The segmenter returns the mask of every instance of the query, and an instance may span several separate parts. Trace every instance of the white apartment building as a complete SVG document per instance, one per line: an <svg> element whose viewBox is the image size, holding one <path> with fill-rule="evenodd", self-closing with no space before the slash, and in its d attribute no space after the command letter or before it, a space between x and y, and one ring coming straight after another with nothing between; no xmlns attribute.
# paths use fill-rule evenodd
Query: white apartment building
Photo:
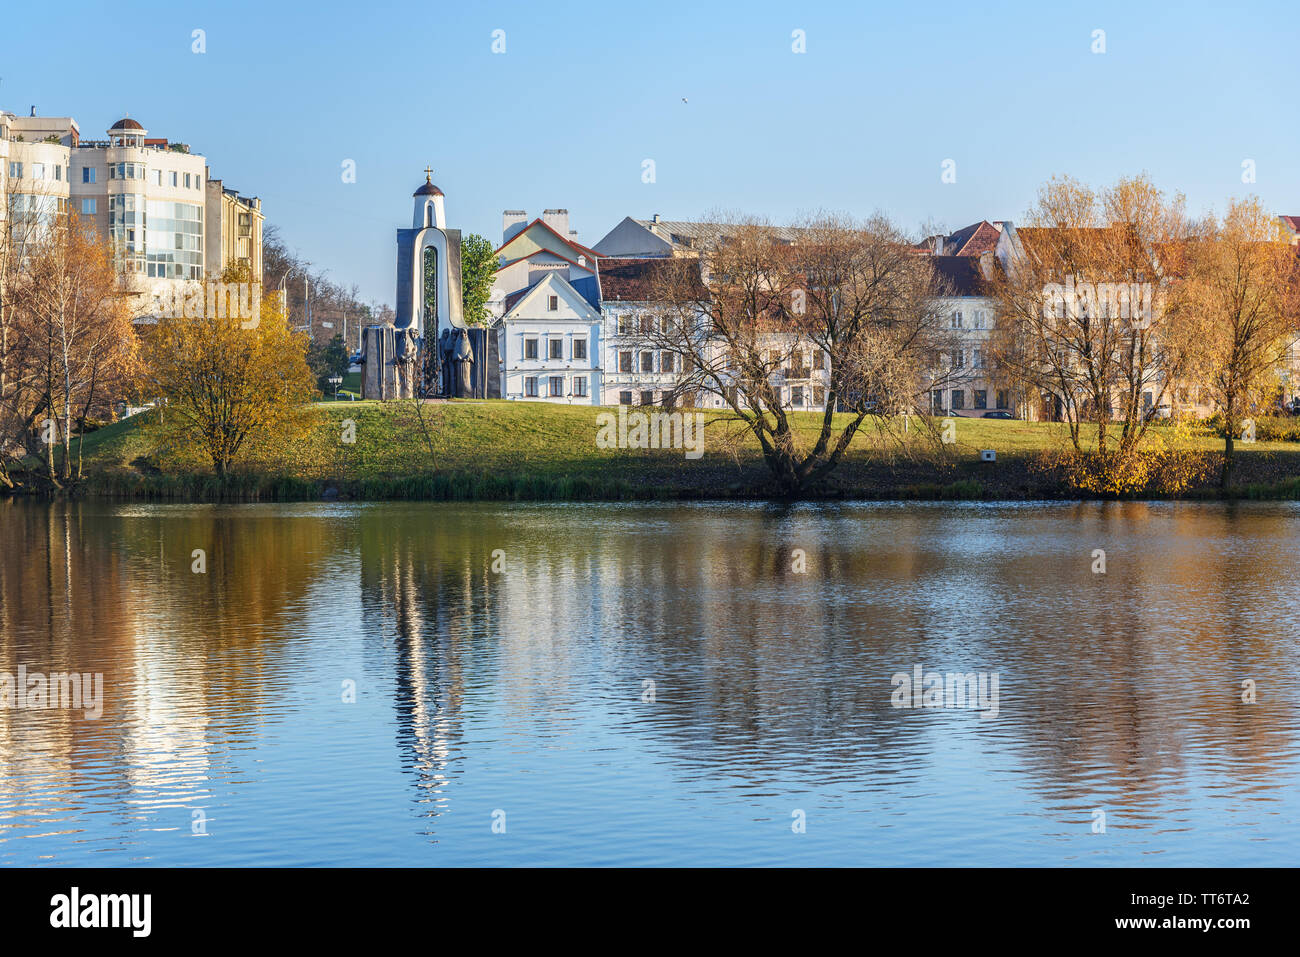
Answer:
<svg viewBox="0 0 1300 957"><path fill-rule="evenodd" d="M69 118L17 117L11 113L0 111L0 221L15 229L14 238L19 243L34 236L33 230L18 228L23 222L37 228L49 224L68 207L71 181L70 148L77 138L76 124Z"/></svg>
<svg viewBox="0 0 1300 957"><path fill-rule="evenodd" d="M993 253L985 251L981 256L935 255L933 259L941 294L933 299L947 346L938 355L938 367L931 372L934 379L929 411L933 414L980 417L993 410L1018 412L1017 398L1009 387L998 381L991 356L989 341L994 330L995 301L987 287L994 267Z"/></svg>
<svg viewBox="0 0 1300 957"><path fill-rule="evenodd" d="M683 357L674 351L653 348L655 324L661 321L655 300L656 269L664 266L667 256L602 257L598 260L605 347L603 405L682 405L717 409L726 405L724 397L691 387L688 395L683 390ZM771 380L785 408L798 411L824 411L829 389L829 365L825 353L782 334L773 334L759 345L769 366L775 370Z"/></svg>
<svg viewBox="0 0 1300 957"><path fill-rule="evenodd" d="M139 122L128 117L113 123L102 140L82 139L76 122L71 117L37 117L34 108L31 117L0 112L0 218L19 215L45 223L67 209L87 220L111 243L115 263L137 298L137 313L147 315L153 304L152 292L159 282L202 280L207 271L223 268L226 248L260 267L261 249L251 250L248 235L226 243L221 228L239 229L240 217L222 215L227 190L208 191L206 158L164 138L152 138ZM206 237L216 236L222 256L205 256L205 228L208 217L216 217L216 233L206 227ZM260 202L243 200L258 217L255 241L260 248Z"/></svg>
<svg viewBox="0 0 1300 957"><path fill-rule="evenodd" d="M598 259L604 339L604 390L601 405L667 405L676 392L680 371L676 354L655 349L646 334L659 319L652 301L655 267L664 261L660 258L603 258Z"/></svg>

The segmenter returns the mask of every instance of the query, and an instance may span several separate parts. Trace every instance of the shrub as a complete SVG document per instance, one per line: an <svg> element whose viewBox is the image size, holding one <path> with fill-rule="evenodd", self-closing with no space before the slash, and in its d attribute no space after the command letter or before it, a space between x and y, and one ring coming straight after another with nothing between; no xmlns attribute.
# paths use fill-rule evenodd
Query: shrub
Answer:
<svg viewBox="0 0 1300 957"><path fill-rule="evenodd" d="M1253 419L1255 426L1255 437L1256 441L1300 442L1300 417L1280 416L1260 416ZM1227 437L1223 415L1217 412L1205 421L1212 433L1220 438ZM1242 436L1239 432L1235 437L1240 442Z"/></svg>

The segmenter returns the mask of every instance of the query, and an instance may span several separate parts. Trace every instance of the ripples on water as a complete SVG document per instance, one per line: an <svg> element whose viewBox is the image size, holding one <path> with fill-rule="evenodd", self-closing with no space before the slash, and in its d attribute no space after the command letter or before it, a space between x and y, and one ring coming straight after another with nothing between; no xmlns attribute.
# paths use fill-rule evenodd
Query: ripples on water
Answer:
<svg viewBox="0 0 1300 957"><path fill-rule="evenodd" d="M103 672L106 702L99 721L72 712L0 710L0 862L82 864L1293 864L1299 843L1296 548L1300 511L1291 506L1109 505L458 505L128 506L0 503L0 670ZM924 670L998 675L998 713L892 707L893 674ZM1243 679L1257 682L1257 703L1241 702ZM1106 550L1106 575L1091 572L1095 548ZM190 571L196 548L206 551L207 573ZM1093 833L1094 810L1105 811L1106 833ZM355 682L356 703L343 703L345 681ZM493 833L494 812L504 812L505 833ZM797 810L807 833L791 832Z"/></svg>

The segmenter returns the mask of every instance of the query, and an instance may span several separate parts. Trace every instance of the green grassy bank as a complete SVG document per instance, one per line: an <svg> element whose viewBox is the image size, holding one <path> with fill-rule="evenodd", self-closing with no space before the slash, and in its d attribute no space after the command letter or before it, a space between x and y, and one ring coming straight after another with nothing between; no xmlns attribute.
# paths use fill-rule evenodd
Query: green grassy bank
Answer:
<svg viewBox="0 0 1300 957"><path fill-rule="evenodd" d="M703 457L690 461L680 450L602 449L596 446L597 414L608 409L497 401L441 403L322 402L311 407L307 436L285 448L251 448L236 473L221 482L202 459L163 447L138 418L109 425L84 437L84 477L74 493L183 501L360 499L537 500L764 498L770 494L767 471L753 439L716 420L707 424ZM1042 465L1043 452L1064 447L1068 436L1058 424L965 418L956 419L954 444L939 444L932 422L911 418L905 431L897 421L887 437L870 418L838 469L813 495L830 498L967 499L1078 498ZM1236 497L1300 498L1300 442L1262 441L1240 447ZM1208 466L1223 444L1215 435L1163 427L1153 433L1169 447L1201 454ZM811 443L821 416L801 412L795 418L805 440ZM1205 480L1183 492L1186 497L1219 497L1213 481ZM998 460L989 464L978 459L981 449L994 449Z"/></svg>

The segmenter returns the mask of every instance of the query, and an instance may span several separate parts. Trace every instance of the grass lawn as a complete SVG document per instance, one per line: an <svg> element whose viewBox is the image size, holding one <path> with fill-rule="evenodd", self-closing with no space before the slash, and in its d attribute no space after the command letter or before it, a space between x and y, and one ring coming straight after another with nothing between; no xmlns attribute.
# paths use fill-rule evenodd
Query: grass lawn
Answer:
<svg viewBox="0 0 1300 957"><path fill-rule="evenodd" d="M466 482L549 483L580 481L595 494L754 494L768 478L755 441L744 432L727 441L728 426L718 421L708 422L703 458L687 461L680 450L601 449L596 446L597 414L618 409L495 400L415 404L408 402L319 402L310 407L314 424L305 438L286 449L249 449L249 473L285 476L311 483L372 484L373 495L383 494L378 483L398 483L440 475L466 476ZM894 439L883 437L876 420L868 419L833 478L841 488L853 492L880 490L884 473L903 485L997 480L1025 488L1023 473L1039 452L1068 444L1068 432L1062 424L956 417L954 445L939 446L935 432L942 419L908 419L902 451ZM198 477L211 472L207 462L157 449L137 417L102 428L85 436L84 457L87 476L121 490L145 475ZM1269 482L1300 473L1300 443L1262 442L1240 445L1243 478L1250 478L1249 461L1269 462ZM1222 440L1211 434L1189 435L1163 425L1151 430L1172 447L1213 451L1222 449ZM817 412L793 414L804 446L814 441L822 417ZM995 449L1000 461L995 469L977 462L980 449ZM835 418L837 430L850 418L841 414ZM479 497L468 485L464 497ZM706 422L721 413L705 411Z"/></svg>

